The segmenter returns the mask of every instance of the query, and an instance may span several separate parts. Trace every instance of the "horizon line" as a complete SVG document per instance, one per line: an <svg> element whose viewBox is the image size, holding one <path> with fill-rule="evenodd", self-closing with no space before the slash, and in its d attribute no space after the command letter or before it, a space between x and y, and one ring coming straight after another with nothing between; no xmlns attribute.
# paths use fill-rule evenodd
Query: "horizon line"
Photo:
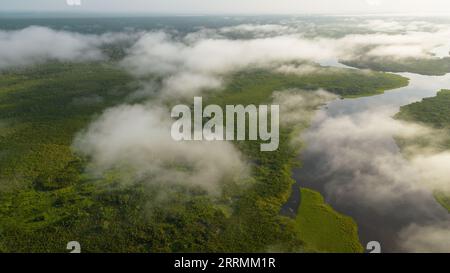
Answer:
<svg viewBox="0 0 450 273"><path fill-rule="evenodd" d="M415 16L419 17L430 16L450 16L450 12L432 13L422 12L424 13L416 13L382 12L354 13L345 12L339 13L322 13L318 12L298 13L257 13L215 12L202 12L204 13L188 12L184 13L180 12L148 12L132 11L128 12L112 11L82 10L37 10L0 10L0 14L29 15L46 15L44 14L53 15L62 15L66 14L71 15L82 15L86 16L93 15L109 16L107 15L124 16L184 16L188 17L211 16L339 16L358 17L381 16L396 16L400 17L407 16Z"/></svg>

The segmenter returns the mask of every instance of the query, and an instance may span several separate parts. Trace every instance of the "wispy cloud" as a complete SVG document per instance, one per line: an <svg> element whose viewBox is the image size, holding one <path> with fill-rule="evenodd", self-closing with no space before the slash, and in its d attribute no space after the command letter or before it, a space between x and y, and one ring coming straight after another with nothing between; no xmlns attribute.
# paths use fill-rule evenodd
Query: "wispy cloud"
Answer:
<svg viewBox="0 0 450 273"><path fill-rule="evenodd" d="M0 69L4 69L14 67L20 67L48 61L62 61L79 62L105 59L100 47L105 44L115 43L114 42L127 40L131 38L131 34L125 33L112 33L100 35L88 35L70 32L53 30L49 28L36 26L31 26L24 29L15 31L4 31L0 30Z"/></svg>

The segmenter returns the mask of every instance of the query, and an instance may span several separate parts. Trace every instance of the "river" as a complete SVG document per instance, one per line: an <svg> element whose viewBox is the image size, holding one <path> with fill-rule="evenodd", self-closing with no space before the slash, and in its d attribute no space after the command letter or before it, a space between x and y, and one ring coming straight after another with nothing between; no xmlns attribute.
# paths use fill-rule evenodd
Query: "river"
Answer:
<svg viewBox="0 0 450 273"><path fill-rule="evenodd" d="M377 192L386 191L386 195L394 196L394 198L388 198L385 204L373 201L369 195L362 195L358 179L366 179L370 177L377 177L379 171L376 160L381 158L376 156L381 150L385 157L394 158L395 162L404 160L391 134L379 134L374 140L360 141L350 141L344 137L332 137L326 142L318 135L323 133L324 125L339 121L361 120L362 116L372 113L379 118L389 121L395 113L399 111L400 107L426 98L435 96L440 89L450 88L450 74L443 76L426 76L409 73L397 73L410 79L409 86L388 91L383 94L360 98L338 99L330 102L318 111L309 129L303 133L306 147L301 153L300 158L303 168L295 169L293 176L297 182L294 188L303 187L309 188L319 191L333 208L340 212L353 218L357 222L361 242L365 245L370 241L379 241L383 252L402 252L400 232L412 224L421 225L432 225L441 221L450 221L450 215L434 199L431 191L425 193L412 190L399 189L398 193L392 188L393 183L399 182L388 176L384 176L376 183ZM283 209L296 212L301 199L299 191L295 191ZM338 168L333 168L331 162L337 158L342 161ZM366 156L355 162L354 154L362 154ZM333 61L321 65L344 66ZM362 126L358 130L364 130L365 124L354 122ZM346 132L333 132L338 135ZM402 180L396 176L396 180Z"/></svg>

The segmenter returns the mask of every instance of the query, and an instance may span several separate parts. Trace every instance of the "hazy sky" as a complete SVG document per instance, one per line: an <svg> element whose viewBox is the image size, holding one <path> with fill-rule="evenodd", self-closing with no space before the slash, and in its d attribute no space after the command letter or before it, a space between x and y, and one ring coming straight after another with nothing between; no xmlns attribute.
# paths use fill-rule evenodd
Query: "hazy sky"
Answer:
<svg viewBox="0 0 450 273"><path fill-rule="evenodd" d="M450 14L450 0L80 0L83 4L79 7L70 6L66 3L74 0L0 0L0 11L7 11L13 10L20 11L53 11L57 10L74 11L130 12L163 13L195 13L199 14L210 13L262 13L267 14L288 13L292 14L297 13L410 13L446 13Z"/></svg>

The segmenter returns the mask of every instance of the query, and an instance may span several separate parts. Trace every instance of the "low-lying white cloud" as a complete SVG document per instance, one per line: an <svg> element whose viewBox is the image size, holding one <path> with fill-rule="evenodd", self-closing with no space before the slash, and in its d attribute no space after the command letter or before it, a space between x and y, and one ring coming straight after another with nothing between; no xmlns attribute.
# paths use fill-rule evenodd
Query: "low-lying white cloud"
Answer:
<svg viewBox="0 0 450 273"><path fill-rule="evenodd" d="M212 192L217 192L223 182L244 177L248 173L246 161L230 142L200 142L176 143L170 137L170 121L167 109L155 105L162 99L176 99L190 97L211 89L220 90L228 74L250 67L260 67L270 69L278 73L303 75L318 72L323 68L305 63L363 56L397 58L431 58L430 51L440 45L448 43L449 29L440 26L432 31L423 31L431 26L418 22L414 24L370 22L379 25L379 33L365 34L350 34L337 38L317 36L311 39L300 31L294 32L292 27L269 25L256 26L248 24L216 30L203 29L186 35L172 34L161 31L144 33L129 50L121 65L144 82L151 76L152 80L136 93L135 97L144 98L150 94L158 100L138 105L122 105L108 110L77 137L74 146L75 150L91 159L91 170L103 173L116 168L127 169L134 179L152 183L183 183L202 187ZM323 122L305 136L309 153L316 153L327 158L321 164L322 176L328 180L325 189L333 199L352 207L368 207L377 215L385 216L387 220L398 221L400 226L406 222L417 225L405 227L398 235L405 242L397 244L411 251L419 249L442 249L440 241L432 236L433 230L443 236L447 236L437 219L445 213L436 210L437 204L430 193L434 190L450 190L450 172L447 167L450 157L450 152L424 151L411 146L408 151L410 158L405 158L400 154L392 136L407 138L437 136L436 131L416 124L393 120L390 114L381 109L368 111L354 116L323 117ZM320 104L335 97L324 91L311 92L287 90L273 93L274 103L281 104L281 122L288 125L308 123L312 111ZM421 232L430 236L430 245L425 245L418 236ZM233 39L228 36L237 34L245 36L241 39ZM393 34L389 28L397 29Z"/></svg>
<svg viewBox="0 0 450 273"><path fill-rule="evenodd" d="M385 57L398 59L409 58L431 58L433 49L448 43L450 28L440 26L434 31L412 31L425 24L419 22L406 24L394 23L390 24L398 24L398 28L404 28L405 32L393 33L349 34L339 38L324 37L319 35L313 38L306 36L302 30L289 25L279 24L256 25L246 24L216 29L203 29L183 36L178 36L161 31L145 33L129 50L127 57L122 61L122 65L138 77L145 77L149 75L155 75L162 78L163 83L161 92L170 97L189 96L207 90L220 88L223 83L225 75L251 66L267 68L276 68L276 72L287 73L308 73L313 70L306 67L295 66L286 63L306 61L320 63L327 60L350 59L357 57ZM242 34L245 38L233 39L226 35L231 34ZM370 24L381 23L370 21Z"/></svg>
<svg viewBox="0 0 450 273"><path fill-rule="evenodd" d="M274 69L274 72L290 75L288 74L300 75L298 76L306 75L314 73L318 73L321 71L320 67L306 64L299 65L291 64L284 64Z"/></svg>
<svg viewBox="0 0 450 273"><path fill-rule="evenodd" d="M450 222L443 222L435 225L429 226L425 226L421 225L413 224L402 231L400 235L400 240L403 251L407 252L426 253L450 253Z"/></svg>
<svg viewBox="0 0 450 273"><path fill-rule="evenodd" d="M213 193L219 193L222 183L239 180L247 176L247 166L239 151L230 142L209 142L203 141L177 142L171 138L170 129L173 122L167 109L151 105L122 105L107 110L84 131L78 135L74 143L75 151L89 158L91 163L89 169L93 172L101 175L110 170L121 169L131 176L125 178L130 181L144 181L148 183L158 183L190 185L199 186Z"/></svg>
<svg viewBox="0 0 450 273"><path fill-rule="evenodd" d="M228 74L249 67L260 67L272 69L278 73L301 75L320 72L320 66L291 63L300 61L317 62L349 56L368 45L372 49L364 54L376 56L426 56L427 50L442 42L442 31L435 33L415 32L409 31L405 33L350 34L339 38L328 38L324 37L306 38L301 31L291 26L271 24L263 25L244 24L215 30L204 29L185 35L171 34L161 31L144 33L130 49L120 65L147 83L130 97L136 98L155 97L161 99L185 98L200 94L205 90L220 90ZM135 173L144 176L157 173L160 181L184 181L216 184L235 168L245 166L231 144L191 143L173 144L169 133L165 134L164 128L169 124L161 114L163 109L150 102L144 105L125 105L110 109L91 125L88 130L78 137L75 147L82 153L93 158L93 166L103 171L127 163L135 169ZM365 123L368 117L361 118L365 122L350 120L330 120L317 136L320 141L327 141L326 137L345 137L367 148L358 154L352 149L341 151L355 157L348 162L340 162L337 157L332 167L339 168L339 164L351 163L357 169L367 163L378 170L373 177L364 177L366 182L356 185L347 193L366 194L369 187L374 187L375 194L366 197L382 203L390 193L394 199L397 186L404 190L421 191L424 187L418 182L406 189L401 176L394 175L399 169L418 180L417 171L409 164L426 165L434 160L430 157L416 158L407 165L405 159L392 157L388 151L366 160L358 160L366 153L371 154L372 145L382 145L388 135L398 132L415 134L424 129L385 119L378 120L374 114L372 122ZM306 123L305 117L310 118L306 113L314 110L310 106L330 100L333 96L323 91L307 93L275 93L274 100L285 108L283 121ZM183 157L187 165L193 165L196 171L191 173L167 167L169 162L180 164L175 157ZM397 177L392 185L387 188L372 184L380 176ZM220 156L208 155L212 145L216 145L223 155L233 160L224 160L221 165L215 165ZM234 39L227 38L228 34L248 35L253 38ZM200 166L206 166L210 172L202 172ZM158 160L151 154L162 154ZM157 79L148 80L149 74ZM346 132L355 132L349 137ZM337 131L329 132L334 126ZM191 157L183 154L192 153ZM327 139L332 142L338 139ZM233 161L238 164L227 164ZM134 127L138 122L140 127Z"/></svg>
<svg viewBox="0 0 450 273"><path fill-rule="evenodd" d="M441 241L449 241L448 233L437 233L432 236L431 230L442 230L440 224L448 218L448 213L434 200L433 191L450 191L450 170L447 165L450 160L450 151L439 151L412 146L407 148L407 158L400 152L393 137L412 140L419 138L439 142L442 132L417 124L391 119L392 109L372 109L357 114L332 116L323 112L318 117L313 128L301 138L308 144L305 152L309 158L314 158L314 168L318 168L312 174L317 181L323 181L327 198L339 209L343 209L361 221L366 230L371 230L384 221L388 221L390 225L383 227L389 230L386 234L381 231L371 233L370 236L388 236L384 238L368 238L372 240L380 240L390 245L390 250L401 251L450 251L449 245L444 245ZM420 239L421 231L428 231L423 235L429 237L428 245L424 244L426 238ZM424 228L411 228L410 225L419 225ZM369 226L370 222L376 226Z"/></svg>
<svg viewBox="0 0 450 273"><path fill-rule="evenodd" d="M308 90L288 89L290 90L277 91L272 94L273 101L272 103L280 106L280 116L283 118L279 121L281 125L290 127L294 126L307 127L310 121L318 107L332 100L337 98L337 96L325 90L321 89L314 91Z"/></svg>
<svg viewBox="0 0 450 273"><path fill-rule="evenodd" d="M337 194L341 200L357 198L366 200L366 204L372 206L378 210L386 210L393 200L400 200L410 193L417 192L429 193L435 190L450 190L450 171L447 167L450 157L450 152L443 152L431 154L414 153L410 149L411 158L405 159L396 148L393 136L405 139L413 139L419 137L436 136L432 129L411 123L395 120L381 111L369 111L353 116L326 117L322 123L314 130L305 135L309 152L326 153L327 159L325 169L328 173L338 172L344 170L350 173L351 180L331 179L327 185L327 191L331 194Z"/></svg>
<svg viewBox="0 0 450 273"><path fill-rule="evenodd" d="M224 75L250 66L268 67L274 63L288 62L294 60L318 60L335 56L332 48L325 46L321 40L311 40L288 36L281 36L268 38L245 40L215 39L203 39L190 43L175 40L166 33L159 32L145 34L131 49L128 56L123 60L122 64L136 75L141 76L152 74L165 77L165 83L163 87L163 92L174 96L185 95L192 95L193 90L200 91L204 89L219 87ZM193 80L189 81L189 75Z"/></svg>
<svg viewBox="0 0 450 273"><path fill-rule="evenodd" d="M427 32L435 32L447 29L449 28L444 24L440 24L419 20L413 20L415 21L407 20L400 20L378 19L368 19L359 24L358 26L372 31L389 33L408 32L416 31Z"/></svg>
<svg viewBox="0 0 450 273"><path fill-rule="evenodd" d="M0 69L25 66L48 61L64 61L79 62L97 60L101 60L105 58L100 48L101 45L129 39L132 34L120 33L109 33L101 35L88 35L64 31L58 31L45 27L35 26L31 26L24 29L15 31L6 31L0 30Z"/></svg>

